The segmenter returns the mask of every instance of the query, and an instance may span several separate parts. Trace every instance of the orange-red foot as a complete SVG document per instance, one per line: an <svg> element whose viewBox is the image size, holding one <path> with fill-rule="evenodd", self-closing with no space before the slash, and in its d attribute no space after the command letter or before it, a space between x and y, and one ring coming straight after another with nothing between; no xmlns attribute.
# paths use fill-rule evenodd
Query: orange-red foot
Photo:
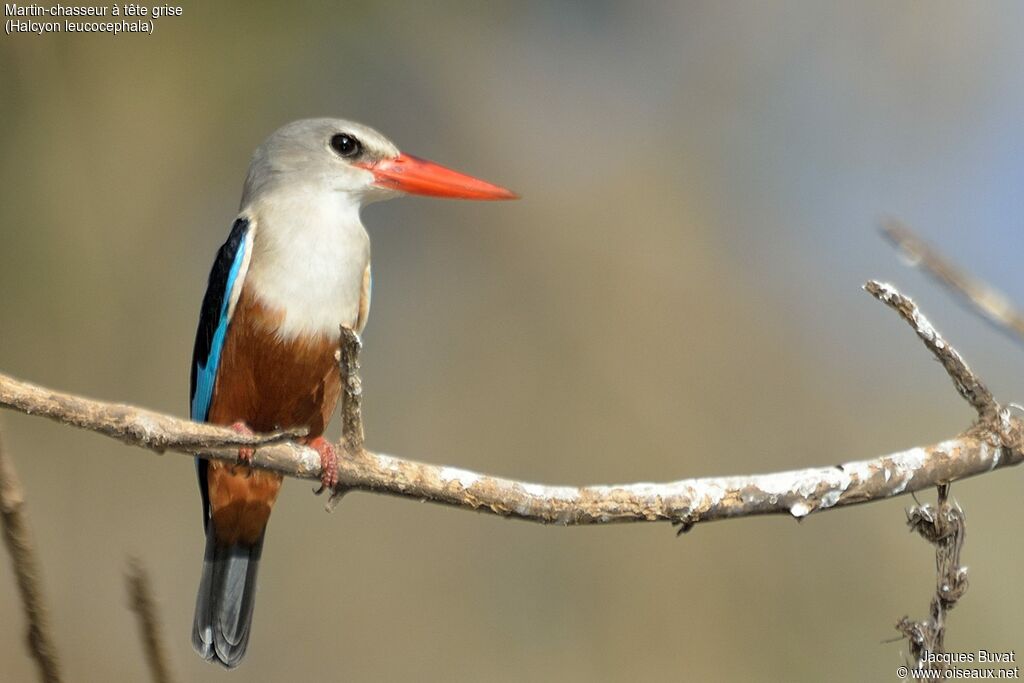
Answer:
<svg viewBox="0 0 1024 683"><path fill-rule="evenodd" d="M337 451L334 445L321 436L316 438L308 444L310 447L317 451L320 456L321 466L321 487L316 493L320 493L326 490L332 490L337 485L338 479L338 474Z"/></svg>
<svg viewBox="0 0 1024 683"><path fill-rule="evenodd" d="M248 465L252 463L255 449L252 447L240 447L238 451L238 459L241 464ZM251 435L255 433L242 422L236 422L231 425L231 429L242 435Z"/></svg>

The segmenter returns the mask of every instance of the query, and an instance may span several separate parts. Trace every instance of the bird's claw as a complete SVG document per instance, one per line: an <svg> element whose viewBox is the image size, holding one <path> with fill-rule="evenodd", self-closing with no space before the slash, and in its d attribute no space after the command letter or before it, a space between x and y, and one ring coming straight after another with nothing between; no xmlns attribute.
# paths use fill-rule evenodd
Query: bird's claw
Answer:
<svg viewBox="0 0 1024 683"><path fill-rule="evenodd" d="M338 461L337 450L335 446L321 436L308 443L310 447L317 451L320 457L321 471L321 486L314 491L318 495L328 490L334 490L338 482Z"/></svg>
<svg viewBox="0 0 1024 683"><path fill-rule="evenodd" d="M239 463L247 466L252 464L255 450L252 446L243 446L238 449L238 459ZM248 436L254 433L244 422L236 422L231 425L231 429L240 434Z"/></svg>

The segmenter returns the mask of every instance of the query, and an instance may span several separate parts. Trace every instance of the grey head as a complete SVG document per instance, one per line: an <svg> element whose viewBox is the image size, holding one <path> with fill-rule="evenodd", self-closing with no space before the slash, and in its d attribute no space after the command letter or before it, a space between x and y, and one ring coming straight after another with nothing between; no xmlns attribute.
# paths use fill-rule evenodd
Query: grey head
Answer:
<svg viewBox="0 0 1024 683"><path fill-rule="evenodd" d="M324 190L349 193L361 203L387 198L395 195L394 191L376 185L374 175L370 169L379 162L399 158L399 149L379 132L365 125L341 119L317 118L293 121L276 130L257 148L252 158L245 184L242 201L243 207L256 196L280 186L305 186Z"/></svg>
<svg viewBox="0 0 1024 683"><path fill-rule="evenodd" d="M343 119L318 118L298 120L285 125L270 135L256 150L251 161L242 199L243 208L259 195L279 189L305 188L310 190L345 193L354 204L360 205L406 193L448 198L487 200L512 199L518 196L509 190L401 152L389 139L370 127Z"/></svg>

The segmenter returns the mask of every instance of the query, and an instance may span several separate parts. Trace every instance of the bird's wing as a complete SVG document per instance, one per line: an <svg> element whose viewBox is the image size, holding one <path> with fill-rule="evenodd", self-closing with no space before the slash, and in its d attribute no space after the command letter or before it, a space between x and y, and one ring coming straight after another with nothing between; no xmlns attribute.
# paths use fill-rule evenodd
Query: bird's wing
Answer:
<svg viewBox="0 0 1024 683"><path fill-rule="evenodd" d="M239 296L251 256L254 226L250 219L239 217L234 223L226 242L220 247L212 267L206 292L203 299L199 323L194 346L190 383L190 416L193 421L206 422L209 413L221 355L229 323ZM203 520L205 526L209 511L205 461L198 458L196 462L203 504Z"/></svg>

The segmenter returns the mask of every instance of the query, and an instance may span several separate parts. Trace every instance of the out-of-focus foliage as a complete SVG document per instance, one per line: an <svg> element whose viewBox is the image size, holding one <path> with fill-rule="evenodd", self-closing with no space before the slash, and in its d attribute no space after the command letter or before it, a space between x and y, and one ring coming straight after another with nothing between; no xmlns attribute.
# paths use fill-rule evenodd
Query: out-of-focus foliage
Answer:
<svg viewBox="0 0 1024 683"><path fill-rule="evenodd" d="M868 276L894 280L910 293L1004 400L1022 399L1024 354L901 263L874 232L877 218L898 214L968 267L1022 299L1023 13L1016 3L417 3L239 3L188 3L183 18L163 20L153 36L0 36L0 369L44 384L185 415L191 337L210 262L232 221L250 152L277 125L300 116L335 115L364 121L393 137L402 148L515 188L524 200L497 206L409 199L371 207L364 216L374 240L375 297L363 355L368 442L378 450L538 481L588 483L750 472L841 462L942 439L967 426L972 414L903 324L858 289ZM704 680L888 680L905 657L892 625L903 614L924 615L935 577L930 547L905 532L902 500L810 517L802 523L773 518L709 525L677 539L667 525L576 529L545 528L369 495L352 495L329 517L306 485L289 481L271 522L245 680ZM33 418L4 414L5 439L25 482L65 669L77 680L142 680L145 666L122 581L129 552L145 558L160 596L172 658L183 680L219 680L224 674L193 657L188 634L203 545L193 467L182 457L160 459ZM971 589L951 617L947 646L956 651L1020 648L1022 525L1019 472L1007 471L953 487L967 512ZM4 568L0 583L0 680L30 680L14 583Z"/></svg>

